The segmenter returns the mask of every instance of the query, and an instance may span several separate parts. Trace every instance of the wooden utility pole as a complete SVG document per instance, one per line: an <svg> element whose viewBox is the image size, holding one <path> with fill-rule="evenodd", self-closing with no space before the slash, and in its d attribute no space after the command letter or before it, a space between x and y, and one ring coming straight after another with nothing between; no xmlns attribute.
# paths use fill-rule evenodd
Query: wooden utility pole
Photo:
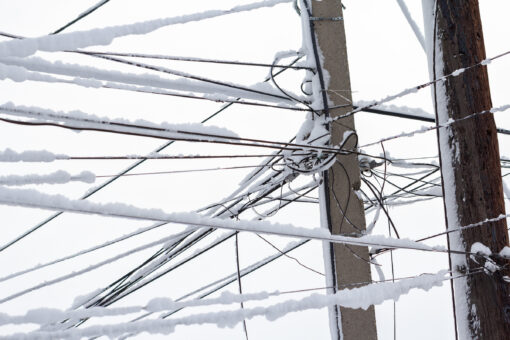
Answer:
<svg viewBox="0 0 510 340"><path fill-rule="evenodd" d="M345 107L326 110L331 117L342 115L352 110L352 101L346 45L342 6L341 1L337 0L320 1L312 0L312 33L316 35L318 47L322 54L323 58L322 70L329 75L329 82L324 82L325 93L329 99L329 107L346 105ZM357 155L353 153L348 155L339 155L335 164L323 174L324 181L321 188L325 203L325 218L332 234L350 234L361 235L366 229L363 203L358 197L356 192L360 187L360 169ZM328 251L331 260L334 291L340 287L349 287L350 283L371 282L371 278L368 249L364 247L330 244ZM350 340L377 340L374 306L367 310L343 308L337 308L329 313L334 334L337 339ZM339 145L342 141L346 132L355 133L354 118L350 116L339 120L329 126L332 145ZM352 137L343 149L356 150L357 139Z"/></svg>
<svg viewBox="0 0 510 340"><path fill-rule="evenodd" d="M497 133L493 115L488 113L454 123L447 128L438 129L438 135L447 228L453 229L497 217L505 213ZM510 276L510 261L493 258L501 270L474 273L486 262L482 257L475 258L462 254L451 254L450 259L454 277L463 276L454 280L454 294L458 335L460 339L486 339L497 340L510 339L510 284L504 280L504 276ZM456 70L478 64L486 58L481 21L477 0L427 0L429 9L434 13L433 28L430 29L433 45L429 47L429 57L432 61L432 73L435 80ZM456 77L450 77L436 84L434 91L437 123L444 124L450 119L457 120L475 113L489 110L492 106L486 66L477 66L464 72ZM503 219L449 234L449 246L451 250L469 252L476 241L490 248L493 253L497 253L508 244L507 220Z"/></svg>

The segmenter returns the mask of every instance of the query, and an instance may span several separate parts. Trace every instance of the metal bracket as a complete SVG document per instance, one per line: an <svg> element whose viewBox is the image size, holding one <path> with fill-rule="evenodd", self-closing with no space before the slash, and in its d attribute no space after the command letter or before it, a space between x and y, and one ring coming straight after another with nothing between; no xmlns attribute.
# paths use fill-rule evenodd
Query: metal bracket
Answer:
<svg viewBox="0 0 510 340"><path fill-rule="evenodd" d="M312 21L342 21L343 19L343 17L310 17L309 19Z"/></svg>

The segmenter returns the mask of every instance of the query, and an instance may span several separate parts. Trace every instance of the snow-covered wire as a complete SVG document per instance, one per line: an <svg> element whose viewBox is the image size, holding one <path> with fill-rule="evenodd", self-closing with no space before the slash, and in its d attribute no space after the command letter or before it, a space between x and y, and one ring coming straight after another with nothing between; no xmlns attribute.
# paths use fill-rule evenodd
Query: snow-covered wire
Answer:
<svg viewBox="0 0 510 340"><path fill-rule="evenodd" d="M468 70L478 67L487 65L491 63L491 62L504 56L510 55L510 51L507 51L500 54L490 58L485 59L480 62L475 64L468 67L458 69L447 75L442 76L434 79L430 81L410 88L405 89L395 94L389 95L377 101L372 101L371 103L361 106L346 113L335 117L330 119L331 123L341 119L355 114L358 112L375 107L380 105L416 92L445 80L451 77L456 77Z"/></svg>
<svg viewBox="0 0 510 340"><path fill-rule="evenodd" d="M33 286L3 298L0 298L0 304L4 303L29 293L48 286L73 278L91 271L103 266L111 263L130 255L155 246L169 242L171 242L175 239L177 239L182 235L186 233L186 231L173 235L165 237L156 241L154 241L124 252L85 268L44 282Z"/></svg>
<svg viewBox="0 0 510 340"><path fill-rule="evenodd" d="M311 229L302 227L258 221L234 221L207 217L194 213L166 213L157 209L145 209L119 203L102 204L79 200L72 200L60 195L49 195L33 190L0 188L0 203L11 205L46 209L126 218L140 220L147 220L192 225L198 227L212 227L222 229L238 231L247 231L268 234L301 238L307 238L324 241L354 245L369 245L382 247L399 248L429 251L450 252L443 247L433 247L403 239L393 239L380 236L369 235L358 237L353 237L333 235L322 229Z"/></svg>
<svg viewBox="0 0 510 340"><path fill-rule="evenodd" d="M148 227L141 228L132 233L128 234L107 242L101 244L75 253L61 258L37 265L27 269L16 272L0 278L0 282L6 281L25 274L56 264L90 253L133 237L165 225L165 223L156 223Z"/></svg>
<svg viewBox="0 0 510 340"><path fill-rule="evenodd" d="M29 333L19 333L1 337L0 339L15 339L27 340L50 336L64 339L72 337L87 337L99 335L120 336L127 333L136 334L145 331L155 334L160 333L168 334L174 331L176 325L188 325L210 323L222 326L228 326L232 327L238 323L256 316L264 316L270 320L275 320L292 312L322 308L334 305L339 305L350 308L367 308L371 305L379 304L387 300L394 300L414 289L421 289L426 291L441 284L452 277L447 276L448 271L441 271L433 275L425 274L415 278L392 282L379 283L346 290L341 290L332 295L313 294L298 300L288 300L265 307L246 308L242 310L225 311L195 314L179 318L148 320L117 324L93 326L82 328L71 328L66 330L48 331L36 331Z"/></svg>
<svg viewBox="0 0 510 340"><path fill-rule="evenodd" d="M94 55L103 55L125 57L127 57L157 59L177 61L191 62L208 63L219 64L236 65L243 66L266 67L271 67L284 69L307 70L313 70L309 67L305 66L298 66L274 64L270 64L255 62L242 61L213 59L194 57L173 56L165 55L154 54L140 53L131 53L109 52L92 51L88 50L89 51L77 51L81 54Z"/></svg>
<svg viewBox="0 0 510 340"><path fill-rule="evenodd" d="M62 158L62 156L53 154L47 151L26 151L21 153L17 153L9 149L0 152L0 161L4 162L35 161L43 161L48 162ZM10 241L0 246L0 252L1 252L22 240L29 235L43 227L53 220L59 217L64 212L58 212L38 223ZM108 186L122 176L147 161L145 159L141 159L130 165L113 177L82 195L80 199L86 199ZM202 125L232 106L235 103L231 102L221 106L220 108L200 121ZM168 141L154 149L152 153L159 153L174 143L174 141ZM292 61L289 65L293 65L301 59L301 55ZM274 76L276 76L286 71L288 69L283 69ZM9 35L13 38L18 38L17 36ZM264 81L270 81L269 76ZM4 33L0 32L0 34L6 34Z"/></svg>
<svg viewBox="0 0 510 340"><path fill-rule="evenodd" d="M62 32L63 31L89 15L110 1L111 0L100 0L99 2L90 7L86 10L79 14L76 18L62 26L56 30L52 33L50 34L57 34Z"/></svg>
<svg viewBox="0 0 510 340"><path fill-rule="evenodd" d="M8 175L0 176L0 185L13 186L27 185L34 184L65 184L74 181L87 183L91 183L95 182L97 176L93 173L89 171L84 171L79 174L74 175L62 170L60 170L49 174L39 175L41 174L18 175Z"/></svg>
<svg viewBox="0 0 510 340"><path fill-rule="evenodd" d="M510 109L510 104L509 104L470 114L464 117L456 119L450 119L445 123L430 127L424 127L412 131L399 134L383 138L377 141L362 145L361 147L366 147L378 144L387 141L405 137L411 137L415 135L438 129L445 128L462 121L470 119L483 115L506 111L506 110Z"/></svg>
<svg viewBox="0 0 510 340"><path fill-rule="evenodd" d="M109 45L114 39L131 35L144 35L166 26L181 24L209 19L231 14L245 12L262 8L272 7L281 4L290 2L293 0L266 0L233 7L227 10L212 10L180 16L153 20L131 24L108 27L84 31L80 31L20 40L9 41L0 43L0 57L11 56L26 57L34 54L38 51L45 51L52 52L77 49L97 45Z"/></svg>
<svg viewBox="0 0 510 340"><path fill-rule="evenodd" d="M423 34L416 23L413 19L406 4L405 5L405 0L396 0L401 10L407 21L411 27L417 39L424 51L426 50L425 41Z"/></svg>

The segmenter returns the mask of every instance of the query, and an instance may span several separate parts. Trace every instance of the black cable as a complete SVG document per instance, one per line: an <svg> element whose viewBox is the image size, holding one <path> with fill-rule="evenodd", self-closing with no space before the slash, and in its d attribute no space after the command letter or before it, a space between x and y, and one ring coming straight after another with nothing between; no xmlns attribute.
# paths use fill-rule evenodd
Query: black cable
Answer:
<svg viewBox="0 0 510 340"><path fill-rule="evenodd" d="M304 240L297 244L298 245L289 249L284 252L279 252L278 256L273 259L269 261L252 268L248 272L244 272L239 276L243 277L248 274L258 269L280 257L284 255L294 249L308 242L310 240ZM205 297L213 293L231 283L236 281L235 276L234 279L227 282L213 290L200 297L201 298ZM145 317L152 313L148 313L131 321L135 321ZM239 232L235 231L228 235L227 235L229 239L231 237ZM303 194L306 195L316 188L312 188L307 191ZM182 308L175 311L168 315L168 316L178 311L182 310ZM113 303L119 299L118 297L117 300L111 301L110 300L109 304ZM175 301L178 301L190 294L188 294ZM158 275L161 277L167 273L162 273ZM152 278L150 282L154 281L157 278ZM289 202L283 205L286 206L292 202ZM219 244L213 244L212 247L214 247ZM134 291L130 291L129 294L133 292ZM124 295L119 298L125 297ZM138 290L141 287L137 287ZM224 241L219 240L222 242Z"/></svg>
<svg viewBox="0 0 510 340"><path fill-rule="evenodd" d="M396 188L401 189L401 191L402 191L411 195L424 197L423 196L431 197L430 196L434 197L438 197L436 195L426 194L418 194L414 191L418 188L413 189L413 191L411 191L407 190L387 179L386 178L386 182L387 182ZM421 180L418 180L418 182L422 182L424 184L430 184L433 186L439 186L440 188L440 185ZM373 175L378 178L383 179L374 171L372 171ZM402 177L414 180L414 179L403 176ZM384 196L387 197L392 197L390 196ZM397 176L396 173L395 176Z"/></svg>
<svg viewBox="0 0 510 340"><path fill-rule="evenodd" d="M58 212L44 220L7 243L1 246L0 247L0 253L14 244L18 242L32 233L42 227L62 214L64 212ZM128 172L140 165L146 161L146 159L142 159L134 163L127 168L116 176L106 181L102 185L97 186L90 190L79 198L83 200L88 198L104 188ZM201 121L200 123L205 123L219 114L228 108L233 105L233 103L229 103L224 105L218 110ZM169 141L155 149L153 152L158 153L162 151L175 142L173 141ZM22 37L8 34L0 32L1 35L7 36L11 38L20 39L25 39ZM300 59L298 58L292 62L294 64ZM283 72L287 69L282 69L281 72Z"/></svg>
<svg viewBox="0 0 510 340"><path fill-rule="evenodd" d="M238 287L239 294L242 295L243 293L241 281L240 269L239 252L239 246L238 233L236 233L235 236L235 256L236 268ZM246 340L249 340L248 335L246 319L243 319L243 328L245 335ZM240 304L242 310L244 310L244 304L242 301Z"/></svg>
<svg viewBox="0 0 510 340"><path fill-rule="evenodd" d="M172 75L195 80L198 81L212 84L226 87L242 91L254 93L267 96L285 100L289 100L287 97L267 92L246 87L239 85L229 83L207 78L185 73L167 68L160 67L143 63L138 62L134 62L129 60L112 57L105 55L98 55L88 54L88 55L99 58L115 62L129 65L154 71ZM81 51L77 51L76 53L81 53Z"/></svg>
<svg viewBox="0 0 510 340"><path fill-rule="evenodd" d="M125 294L120 296L120 292L112 292L113 294L108 299L104 298L98 303L93 306L107 306L111 304L141 288L175 269L209 250L215 247L234 235L237 231L229 234L225 238L218 241L206 248L195 254L190 258L189 257L186 261L172 267L146 281L142 284L136 287ZM181 252L189 248L201 239L211 233L215 229L211 228L204 233L193 239L185 245ZM129 284L129 286L123 287L122 291L127 291L125 290L133 284ZM175 255L167 259L169 260L173 258L178 254L173 254ZM219 216L224 213L218 213L217 216ZM244 210L248 209L248 207L244 207ZM161 263L160 267L166 263ZM291 203L288 203L283 205L285 206ZM139 279L136 280L138 283Z"/></svg>
<svg viewBox="0 0 510 340"><path fill-rule="evenodd" d="M430 176L439 171L439 168L437 168L430 172L431 173L426 174L418 179L414 180L415 181L395 191L391 194L390 193L390 197L397 194L402 191L421 181L429 176ZM373 205L365 208L365 210L370 209Z"/></svg>
<svg viewBox="0 0 510 340"><path fill-rule="evenodd" d="M386 110L370 108L361 107L361 109L361 111L383 115L416 120L428 122L433 123L435 122L435 118L431 117L427 117L416 115L400 112ZM510 135L510 130L499 128L497 128L497 132L501 134ZM353 109L358 109L360 107L352 105Z"/></svg>
<svg viewBox="0 0 510 340"><path fill-rule="evenodd" d="M383 211L388 219L396 235L396 237L400 239L400 237L395 225L394 224L389 214L382 201L382 196L380 197L377 195L375 186L369 181L362 177L361 178L362 180L367 186L374 195L380 206Z"/></svg>
<svg viewBox="0 0 510 340"><path fill-rule="evenodd" d="M100 0L97 4L90 8L86 11L81 14L76 18L58 29L54 31L51 35L57 34L61 32L77 22L82 19L89 15L110 1L111 0Z"/></svg>
<svg viewBox="0 0 510 340"><path fill-rule="evenodd" d="M201 58L191 57L170 56L153 54L127 53L113 52L109 52L89 51L91 50L83 51L80 50L79 53L90 55L103 55L112 56L127 57L144 58L157 59L177 61L192 62L209 63L221 64L234 65L246 66L263 67L274 67L282 69L307 70L313 70L309 67L303 66L298 66L280 65L251 62L246 62L227 60L221 60ZM65 51L68 52L76 52L74 51Z"/></svg>

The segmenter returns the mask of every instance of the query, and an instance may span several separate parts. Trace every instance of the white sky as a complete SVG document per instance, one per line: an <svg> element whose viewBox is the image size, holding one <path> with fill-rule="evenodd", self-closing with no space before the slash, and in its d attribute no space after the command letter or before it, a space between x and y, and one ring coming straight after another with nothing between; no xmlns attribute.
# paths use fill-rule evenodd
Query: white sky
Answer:
<svg viewBox="0 0 510 340"><path fill-rule="evenodd" d="M93 50L136 52L271 63L277 51L296 50L301 47L301 29L299 18L289 3L272 8L164 28L145 36L126 37L116 40L111 46L89 48ZM351 78L354 100L374 100L428 80L426 56L394 0L345 1L345 17ZM1 80L0 101L65 111L78 110L112 118L144 119L157 122L198 122L221 106L217 103L105 89L92 89L69 85ZM169 211L191 211L221 199L233 191L249 169L124 177L92 197L93 202L123 202L146 208L159 208ZM121 219L71 214L64 215L0 254L0 277L101 243L150 224ZM26 127L0 123L0 150L11 148L18 151L43 149L73 155L119 155L148 153L164 142L152 139L87 132L76 132L47 127ZM443 286L427 292L413 292L397 301L397 338L402 339L453 339L449 284ZM155 297L177 298L190 290L233 272L235 268L233 239L209 253L121 301L114 306L143 304ZM36 307L69 308L74 298L106 285L154 253L158 248L154 247L82 276L32 293L0 305L0 312L16 315ZM70 28L69 32L231 7L252 1L169 1L111 0L108 4ZM97 1L62 1L0 0L0 31L30 37L49 34ZM286 141L296 133L304 118L301 113L236 105L214 119L210 124L230 128L244 137ZM326 310L293 313L272 323L260 317L247 322L250 339L327 339L329 335ZM126 250L167 235L181 227L169 226L73 261L0 283L0 298L54 277L80 269ZM283 258L242 280L244 293L279 289L283 291L324 286L324 278L300 267L293 260ZM436 199L409 207L391 209L391 214L403 237L416 238L444 230L442 201ZM60 169L75 173L88 169L98 175L112 175L130 165L131 161L63 161L48 164L2 163L0 174L48 173ZM507 42L510 31L506 16L510 9L509 2L482 0L480 4L488 57L510 50ZM262 81L267 75L267 69L164 61L154 63L208 77L250 85ZM418 128L424 123L360 113L355 117L361 145L389 135ZM50 215L47 211L1 206L0 244L5 243ZM398 251L395 255L396 278L447 269L447 259L443 255ZM136 169L135 173L257 164L257 159L229 160L150 161ZM437 155L435 132L385 144L393 158ZM180 339L238 339L243 336L240 324L232 329L203 325L178 327L173 336ZM510 57L505 57L488 66L494 107L509 103L507 81L510 74ZM302 203L281 210L272 220L312 227L319 226L318 205ZM240 234L241 267L273 253L274 249L253 235ZM263 152L234 147L177 143L166 151L172 154L217 154ZM136 73L137 69L64 53L39 53L40 57ZM321 244L311 242L291 254L310 267L323 271ZM379 339L393 339L392 301L376 307ZM430 91L426 89L389 104L421 108L432 113ZM33 187L47 193L58 193L78 199L91 185L73 184ZM290 71L280 78L283 85L297 92L304 73ZM407 0L407 4L418 26L422 27L421 1ZM501 155L510 156L510 136L500 137ZM498 127L510 129L508 113L497 114ZM0 326L0 335L34 328ZM381 219L374 233L387 234L386 219ZM390 276L388 257L380 256L386 276ZM129 319L106 318L84 324L125 321ZM277 246L284 246L289 240L268 236ZM183 310L182 315L214 309ZM381 149L375 147L365 151L378 155ZM271 302L305 295L291 294ZM434 240L429 244L444 244L444 240ZM230 285L228 289L235 293L238 286ZM252 211L242 218L256 217ZM136 338L149 338L146 333Z"/></svg>

